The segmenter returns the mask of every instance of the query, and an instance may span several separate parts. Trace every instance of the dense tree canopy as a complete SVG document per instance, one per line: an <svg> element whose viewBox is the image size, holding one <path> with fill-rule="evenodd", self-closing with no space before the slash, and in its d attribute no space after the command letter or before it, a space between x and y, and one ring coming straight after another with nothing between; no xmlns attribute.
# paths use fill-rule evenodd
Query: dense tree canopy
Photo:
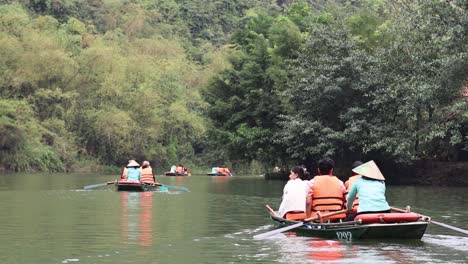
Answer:
<svg viewBox="0 0 468 264"><path fill-rule="evenodd" d="M203 164L226 163L247 164L258 162L266 167L329 156L345 160L370 158L411 162L418 159L467 160L468 106L467 0L441 1L408 0L310 1L239 1L133 0L127 1L97 0L19 0L0 2L0 167L15 170L73 170L92 160L95 164L122 165L129 159L148 160L157 166L175 163Z"/></svg>

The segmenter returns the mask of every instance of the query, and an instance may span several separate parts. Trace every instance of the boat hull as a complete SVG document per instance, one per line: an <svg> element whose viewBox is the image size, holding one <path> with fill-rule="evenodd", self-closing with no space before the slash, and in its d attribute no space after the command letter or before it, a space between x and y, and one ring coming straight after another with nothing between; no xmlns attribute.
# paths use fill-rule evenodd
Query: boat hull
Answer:
<svg viewBox="0 0 468 264"><path fill-rule="evenodd" d="M330 239L347 240L376 239L421 239L427 228L428 222L421 220L420 221L401 223L383 223L361 224L361 221L355 221L347 223L324 224L316 223L306 224L300 227L291 230L299 235L324 238ZM282 218L272 217L275 222L281 227L299 223L296 221L290 221Z"/></svg>
<svg viewBox="0 0 468 264"><path fill-rule="evenodd" d="M187 176L187 174L184 174L172 172L165 172L165 176Z"/></svg>
<svg viewBox="0 0 468 264"><path fill-rule="evenodd" d="M116 191L138 192L156 191L160 189L160 186L158 185L145 184L137 182L118 182L114 185L116 186Z"/></svg>
<svg viewBox="0 0 468 264"><path fill-rule="evenodd" d="M207 176L228 176L226 174L220 173L207 173Z"/></svg>

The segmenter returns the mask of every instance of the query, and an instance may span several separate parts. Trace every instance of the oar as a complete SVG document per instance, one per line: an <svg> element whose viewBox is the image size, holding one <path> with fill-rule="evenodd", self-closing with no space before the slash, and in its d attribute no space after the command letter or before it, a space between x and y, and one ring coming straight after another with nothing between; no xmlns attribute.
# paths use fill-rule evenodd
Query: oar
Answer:
<svg viewBox="0 0 468 264"><path fill-rule="evenodd" d="M275 216L279 217L280 216L276 213L277 212L273 210L269 205L265 205L266 207L269 211L269 212Z"/></svg>
<svg viewBox="0 0 468 264"><path fill-rule="evenodd" d="M185 191L189 192L189 189L185 187L179 186L167 185L159 183L156 183L154 184L162 187L165 187L169 189L173 189L178 190Z"/></svg>
<svg viewBox="0 0 468 264"><path fill-rule="evenodd" d="M108 185L113 184L116 182L114 181L108 181L110 182L96 184L84 186L84 188L82 189L88 190L94 188Z"/></svg>
<svg viewBox="0 0 468 264"><path fill-rule="evenodd" d="M468 230L466 230L456 227L446 224L432 220L431 219L430 217L423 215L419 214L423 219L427 219L432 223L449 229L463 233L468 235ZM405 210L393 207L391 207L391 210L396 212L407 213L409 212L409 210Z"/></svg>
<svg viewBox="0 0 468 264"><path fill-rule="evenodd" d="M308 218L303 220L303 221L292 225L277 229L261 234L256 235L252 238L257 239L262 239L280 233L299 227L308 223L309 222L322 218L323 218L339 214L345 213L348 211L346 210L339 210L341 211L337 211L321 215L319 213L317 216Z"/></svg>

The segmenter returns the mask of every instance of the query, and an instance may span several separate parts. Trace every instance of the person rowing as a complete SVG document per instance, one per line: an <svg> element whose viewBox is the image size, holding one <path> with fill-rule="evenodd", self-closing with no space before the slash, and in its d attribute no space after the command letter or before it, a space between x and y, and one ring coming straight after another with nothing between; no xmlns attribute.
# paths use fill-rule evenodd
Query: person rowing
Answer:
<svg viewBox="0 0 468 264"><path fill-rule="evenodd" d="M351 212L354 201L359 194L359 204L357 210L357 215L361 214L376 213L390 213L390 207L386 200L385 193L386 189L385 184L385 179L375 162L372 160L352 169L354 173L362 175L361 178L357 179L351 187L348 193L347 200L347 212Z"/></svg>

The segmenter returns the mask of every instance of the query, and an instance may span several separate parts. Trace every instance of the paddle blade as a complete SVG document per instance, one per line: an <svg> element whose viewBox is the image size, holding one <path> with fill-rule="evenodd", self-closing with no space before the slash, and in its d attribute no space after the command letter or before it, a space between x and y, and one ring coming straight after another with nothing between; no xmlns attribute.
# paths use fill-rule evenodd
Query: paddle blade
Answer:
<svg viewBox="0 0 468 264"><path fill-rule="evenodd" d="M468 230L466 230L456 227L446 224L432 220L430 222L437 225L450 229L456 231L463 233L467 235L468 235Z"/></svg>
<svg viewBox="0 0 468 264"><path fill-rule="evenodd" d="M84 188L82 189L87 190L92 189L94 188L108 185L116 183L114 182L116 181L112 181L110 182L102 183L90 185L84 186Z"/></svg>
<svg viewBox="0 0 468 264"><path fill-rule="evenodd" d="M161 185L161 187L164 187L168 189L172 189L176 190L185 191L189 192L189 189L185 187L179 186L165 185Z"/></svg>
<svg viewBox="0 0 468 264"><path fill-rule="evenodd" d="M96 184L85 186L84 187L85 190L93 189L94 188L107 185L107 183L98 183L100 184Z"/></svg>
<svg viewBox="0 0 468 264"><path fill-rule="evenodd" d="M299 222L299 223L281 228L277 229L264 233L256 235L252 238L257 239L261 239L269 237L283 232L288 231L301 226L305 224L303 222Z"/></svg>
<svg viewBox="0 0 468 264"><path fill-rule="evenodd" d="M159 189L159 191L163 192L167 192L168 190L169 189L165 186L160 186Z"/></svg>

